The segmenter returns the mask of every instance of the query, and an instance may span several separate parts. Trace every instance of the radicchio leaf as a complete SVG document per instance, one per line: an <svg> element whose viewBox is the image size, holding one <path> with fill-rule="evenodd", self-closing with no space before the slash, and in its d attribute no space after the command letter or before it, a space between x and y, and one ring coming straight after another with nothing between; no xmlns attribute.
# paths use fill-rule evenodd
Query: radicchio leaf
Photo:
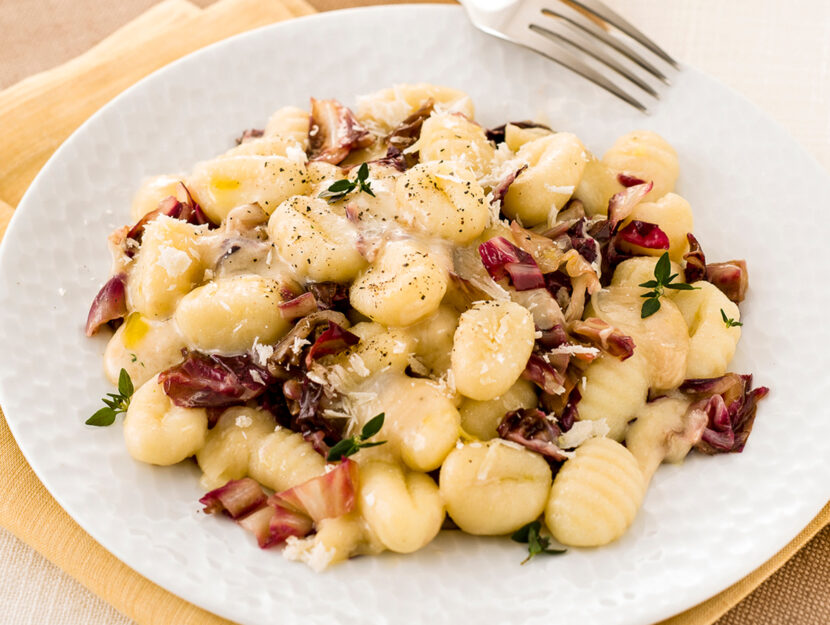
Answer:
<svg viewBox="0 0 830 625"><path fill-rule="evenodd" d="M568 397L568 400L562 413L558 418L558 422L560 429L563 433L568 431L572 428L574 423L579 419L577 405L581 399L581 394L578 389L575 387L570 390Z"/></svg>
<svg viewBox="0 0 830 625"><path fill-rule="evenodd" d="M303 345L314 342L312 335L318 326L330 323L341 325L348 325L348 320L341 312L333 310L322 310L301 318L287 334L275 345L273 353L268 359L268 369L272 376L282 379L286 379L291 377L300 370L304 362L302 358Z"/></svg>
<svg viewBox="0 0 830 625"><path fill-rule="evenodd" d="M589 263L593 263L598 257L600 250L599 243L587 232L587 220L584 217L580 218L568 229L567 234L570 240L571 246Z"/></svg>
<svg viewBox="0 0 830 625"><path fill-rule="evenodd" d="M344 160L351 150L361 148L371 144L373 139L366 128L358 122L351 110L344 106L336 100L318 100L311 97L311 120L309 133L310 153L310 160L327 162L335 165Z"/></svg>
<svg viewBox="0 0 830 625"><path fill-rule="evenodd" d="M282 302L278 305L281 315L285 320L290 321L300 318L318 311L318 304L313 293L306 292L288 301Z"/></svg>
<svg viewBox="0 0 830 625"><path fill-rule="evenodd" d="M566 457L556 443L561 432L556 424L547 419L544 413L537 409L523 409L507 413L499 424L497 430L500 437L519 444L554 461L565 461Z"/></svg>
<svg viewBox="0 0 830 625"><path fill-rule="evenodd" d="M618 182L626 188L644 184L646 182L638 177L625 173L618 173L617 178Z"/></svg>
<svg viewBox="0 0 830 625"><path fill-rule="evenodd" d="M102 325L111 321L122 319L127 315L126 290L126 283L127 277L125 273L119 273L110 278L101 288L91 304L85 330L87 336L93 336Z"/></svg>
<svg viewBox="0 0 830 625"><path fill-rule="evenodd" d="M491 277L495 280L499 280L509 276L512 284L517 291L527 290L545 287L545 281L542 273L532 256L503 237L496 237L481 244L478 249L483 263Z"/></svg>
<svg viewBox="0 0 830 625"><path fill-rule="evenodd" d="M743 301L748 285L748 279L747 266L745 260L733 260L721 263L715 263L706 265L706 270L707 280L713 284L719 289L732 301L736 303Z"/></svg>
<svg viewBox="0 0 830 625"><path fill-rule="evenodd" d="M433 113L435 101L431 97L417 110L406 118L386 137L386 141L389 146L396 149L401 152L416 142L420 136L423 123Z"/></svg>
<svg viewBox="0 0 830 625"><path fill-rule="evenodd" d="M549 329L540 331L541 336L536 339L536 343L541 347L545 349L554 349L569 342L569 338L565 330L562 325L556 325Z"/></svg>
<svg viewBox="0 0 830 625"><path fill-rule="evenodd" d="M505 142L506 127L507 123L501 125L485 131L487 139L497 144ZM522 129L535 128L541 128L553 132L553 130L548 126L540 123L524 120L526 121L520 121L508 122L509 124Z"/></svg>
<svg viewBox="0 0 830 625"><path fill-rule="evenodd" d="M159 383L175 405L183 407L214 407L234 405L256 397L265 391L266 387L274 381L268 370L255 364L249 354L233 356L222 356L185 350L182 362L160 373L158 379Z"/></svg>
<svg viewBox="0 0 830 625"><path fill-rule="evenodd" d="M250 513L265 503L267 497L261 485L253 479L247 477L239 480L231 480L224 485L205 494L199 501L204 507L204 513L211 514L226 512L232 519L237 519Z"/></svg>
<svg viewBox="0 0 830 625"><path fill-rule="evenodd" d="M653 189L653 182L632 185L617 193L609 199L608 214L608 220L612 231L614 231L617 225L625 219L630 216L637 204Z"/></svg>
<svg viewBox="0 0 830 625"><path fill-rule="evenodd" d="M312 345L307 354L305 359L306 367L309 367L314 359L326 355L337 353L359 342L359 337L349 332L334 322L329 322L328 328L322 333Z"/></svg>
<svg viewBox="0 0 830 625"><path fill-rule="evenodd" d="M534 383L545 392L554 395L561 395L565 390L564 384L565 380L563 375L551 364L547 362L538 354L532 354L529 359L525 369L522 374L522 377Z"/></svg>
<svg viewBox="0 0 830 625"><path fill-rule="evenodd" d="M235 140L237 145L242 144L254 139L264 137L264 130L260 129L247 129Z"/></svg>
<svg viewBox="0 0 830 625"><path fill-rule="evenodd" d="M320 310L328 310L333 309L343 311L349 307L349 286L346 284L328 281L327 282L309 283L306 288L313 294Z"/></svg>
<svg viewBox="0 0 830 625"><path fill-rule="evenodd" d="M668 236L655 224L637 220L633 220L617 233L615 240L616 247L624 251L637 253L641 250L668 250L670 246L670 242Z"/></svg>
<svg viewBox="0 0 830 625"><path fill-rule="evenodd" d="M147 224L162 215L182 220L195 225L209 224L210 221L200 207L194 200L188 189L183 183L179 182L177 186L177 196L169 196L160 201L158 208L143 216L128 232L126 239L140 242Z"/></svg>
<svg viewBox="0 0 830 625"><path fill-rule="evenodd" d="M579 320L574 321L569 325L569 329L572 334L585 338L593 345L605 352L624 361L634 354L635 344L632 338L599 318L589 317L583 321Z"/></svg>
<svg viewBox="0 0 830 625"><path fill-rule="evenodd" d="M256 537L260 548L265 549L284 542L289 536L304 537L311 532L313 525L312 520L304 515L279 506L271 505L264 505L245 517L237 520L238 524Z"/></svg>
<svg viewBox="0 0 830 625"><path fill-rule="evenodd" d="M351 512L354 508L359 476L357 464L348 458L340 463L335 469L321 476L313 478L297 486L273 495L269 499L269 503L305 514L318 523L324 519L338 517Z"/></svg>
<svg viewBox="0 0 830 625"><path fill-rule="evenodd" d="M705 256L703 251L696 237L691 233L686 234L689 245L689 251L682 256L685 262L684 274L685 282L689 284L702 280L706 280L707 274Z"/></svg>
<svg viewBox="0 0 830 625"><path fill-rule="evenodd" d="M708 424L695 448L706 454L741 452L751 432L757 409L757 402L769 393L768 387L752 388L752 376L729 373L718 378L685 380L680 390L698 400L689 410L702 410L707 414Z"/></svg>
<svg viewBox="0 0 830 625"><path fill-rule="evenodd" d="M492 195L491 204L500 206L509 189L510 186L523 171L527 169L528 165L523 165L506 176L493 188Z"/></svg>

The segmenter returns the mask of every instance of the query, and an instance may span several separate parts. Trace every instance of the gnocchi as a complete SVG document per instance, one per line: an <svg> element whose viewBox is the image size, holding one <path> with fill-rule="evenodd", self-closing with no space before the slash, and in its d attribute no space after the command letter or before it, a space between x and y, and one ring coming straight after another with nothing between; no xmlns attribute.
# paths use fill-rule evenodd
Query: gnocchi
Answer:
<svg viewBox="0 0 830 625"><path fill-rule="evenodd" d="M127 453L144 464L171 465L196 457L207 512L226 511L265 546L284 545L283 555L320 570L359 554L412 553L428 545L449 522L470 535L526 535L539 529L568 547L597 547L616 540L634 523L648 484L662 462L680 462L694 449L707 453L741 451L759 400L769 389L749 389L749 377L727 372L741 336L739 301L746 287L745 262L733 261L742 288L721 284L694 240L692 206L676 192L679 158L666 139L648 130L621 136L599 160L574 135L531 122L510 123L487 130L476 122L470 96L453 88L422 84L397 85L360 98L355 113L334 100L312 100L314 113L288 105L274 112L262 130L246 130L235 146L181 174L153 176L140 186L129 209L134 225L121 227L109 237L114 273L93 302L85 330L90 337L107 324L116 328L104 351L104 374L118 389L86 423L107 426L121 413ZM642 198L634 191L612 198L640 180L654 185ZM655 224L666 236L649 239L640 227L634 221Z"/></svg>

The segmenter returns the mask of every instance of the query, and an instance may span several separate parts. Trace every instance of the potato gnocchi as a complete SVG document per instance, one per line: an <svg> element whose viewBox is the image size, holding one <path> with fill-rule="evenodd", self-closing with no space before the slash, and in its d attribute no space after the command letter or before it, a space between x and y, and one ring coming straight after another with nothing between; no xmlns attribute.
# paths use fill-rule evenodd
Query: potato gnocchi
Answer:
<svg viewBox="0 0 830 625"><path fill-rule="evenodd" d="M127 452L139 462L167 466L194 459L200 470L206 513L224 512L256 537L261 548L284 545L283 555L319 570L358 555L420 550L449 525L474 535L508 535L531 544L541 531L568 547L597 547L616 540L634 523L650 480L662 462L680 462L693 449L709 454L742 451L766 387L753 388L751 377L727 371L741 336L741 311L748 283L744 261L709 264L693 232L693 207L674 189L679 175L678 155L663 137L644 129L621 136L601 158L590 153L577 136L528 121L487 129L476 122L470 96L448 86L399 85L359 98L355 112L335 100L311 100L310 110L288 105L275 111L262 130L246 130L227 152L194 165L187 175L156 175L138 187L130 212L133 222L110 236L114 270L90 309L86 330L90 337L106 324L116 329L104 351L104 372L118 389L86 423L107 426L122 412Z"/></svg>

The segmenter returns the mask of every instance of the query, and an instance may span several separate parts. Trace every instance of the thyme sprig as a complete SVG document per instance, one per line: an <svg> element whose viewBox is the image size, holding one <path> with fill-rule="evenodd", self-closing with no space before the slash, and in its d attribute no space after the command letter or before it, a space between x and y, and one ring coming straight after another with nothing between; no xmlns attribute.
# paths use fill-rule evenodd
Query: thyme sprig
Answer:
<svg viewBox="0 0 830 625"><path fill-rule="evenodd" d="M567 551L563 549L550 548L550 537L540 535L541 524L538 520L527 524L512 534L511 539L516 542L520 543L524 543L528 545L528 556L520 563L523 565L537 555L541 554L556 555L561 555Z"/></svg>
<svg viewBox="0 0 830 625"><path fill-rule="evenodd" d="M736 321L733 319L728 317L723 309L720 309L721 315L724 322L727 328L743 326L742 322Z"/></svg>
<svg viewBox="0 0 830 625"><path fill-rule="evenodd" d="M324 191L317 196L325 199L330 203L340 200L357 189L360 192L364 192L374 197L375 195L368 180L369 170L367 163L362 163L358 169L356 180L344 179L338 180L333 183Z"/></svg>
<svg viewBox="0 0 830 625"><path fill-rule="evenodd" d="M385 413L380 413L367 422L363 427L361 433L352 437L344 439L335 444L329 451L327 457L327 461L332 462L338 461L352 455L361 449L381 445L388 441L383 441L365 442L370 438L379 432L383 425L385 417Z"/></svg>
<svg viewBox="0 0 830 625"><path fill-rule="evenodd" d="M656 313L661 307L660 298L664 293L664 289L683 290L696 290L700 288L681 282L672 282L679 274L671 274L671 265L668 253L666 251L659 259L655 266L654 273L654 279L638 285L652 290L640 296L647 299L642 303L641 314L641 318L646 318Z"/></svg>
<svg viewBox="0 0 830 625"><path fill-rule="evenodd" d="M85 423L89 425L98 426L109 426L114 422L118 414L126 412L129 406L131 398L134 392L134 387L130 377L126 370L122 368L120 371L118 383L118 393L107 393L103 400L105 406L94 413Z"/></svg>

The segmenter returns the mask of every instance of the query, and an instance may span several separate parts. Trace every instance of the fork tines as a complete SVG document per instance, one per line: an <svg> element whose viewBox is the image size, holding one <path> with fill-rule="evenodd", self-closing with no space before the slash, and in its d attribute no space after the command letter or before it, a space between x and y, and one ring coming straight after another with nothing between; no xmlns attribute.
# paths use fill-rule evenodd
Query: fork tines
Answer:
<svg viewBox="0 0 830 625"><path fill-rule="evenodd" d="M539 37L526 34L521 38L514 34L513 40L565 66L642 111L647 113L647 107L641 103L635 89L624 89L603 73L603 66L611 70L648 95L659 99L659 93L647 80L655 79L669 85L667 74L656 66L654 62L678 68L677 62L667 53L626 20L598 0L525 0L516 18L523 20L526 28ZM653 62L647 59L646 54L657 57ZM513 20L514 32L518 22Z"/></svg>

